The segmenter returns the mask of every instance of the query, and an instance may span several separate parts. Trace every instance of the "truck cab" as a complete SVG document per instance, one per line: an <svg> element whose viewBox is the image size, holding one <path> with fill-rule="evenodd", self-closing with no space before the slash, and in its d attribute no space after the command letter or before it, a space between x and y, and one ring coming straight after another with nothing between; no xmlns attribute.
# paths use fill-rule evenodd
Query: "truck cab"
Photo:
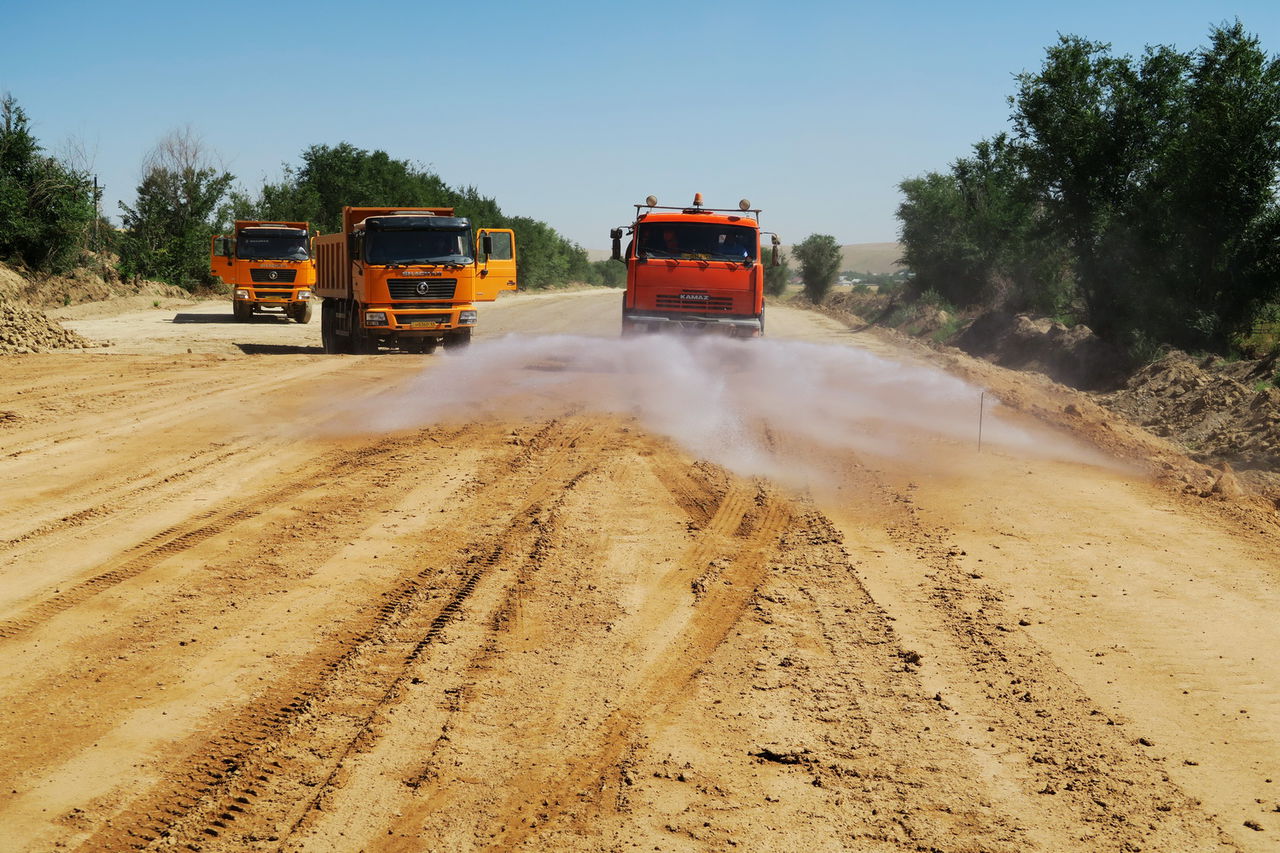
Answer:
<svg viewBox="0 0 1280 853"><path fill-rule="evenodd" d="M716 332L738 337L755 337L763 334L764 267L761 263L759 212L744 199L737 210L704 208L700 192L688 208L661 207L651 195L644 205L636 205L636 218L630 226L611 230L614 259L626 263L627 275L622 312L623 336L662 331ZM625 231L631 238L624 252L621 243ZM774 234L774 260L778 239Z"/></svg>
<svg viewBox="0 0 1280 853"><path fill-rule="evenodd" d="M237 220L232 235L216 235L211 242L211 273L232 288L233 312L236 321L250 321L255 314L277 312L300 323L309 323L312 316L312 298L316 275L308 222L274 222Z"/></svg>

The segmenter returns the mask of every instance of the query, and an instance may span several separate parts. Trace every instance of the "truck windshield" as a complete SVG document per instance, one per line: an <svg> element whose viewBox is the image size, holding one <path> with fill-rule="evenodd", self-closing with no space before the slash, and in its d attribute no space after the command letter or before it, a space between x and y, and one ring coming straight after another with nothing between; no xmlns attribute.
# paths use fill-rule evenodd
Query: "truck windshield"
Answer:
<svg viewBox="0 0 1280 853"><path fill-rule="evenodd" d="M236 253L238 258L254 260L307 260L309 257L306 237L300 234L294 235L269 234L265 235L241 232L236 239Z"/></svg>
<svg viewBox="0 0 1280 853"><path fill-rule="evenodd" d="M376 265L417 264L434 263L467 264L473 263L471 244L471 231L452 229L448 230L379 230L366 232L366 259L368 263Z"/></svg>
<svg viewBox="0 0 1280 853"><path fill-rule="evenodd" d="M757 259L758 255L756 232L754 228L709 223L657 222L637 225L637 253L639 257L660 258L689 258L743 262Z"/></svg>

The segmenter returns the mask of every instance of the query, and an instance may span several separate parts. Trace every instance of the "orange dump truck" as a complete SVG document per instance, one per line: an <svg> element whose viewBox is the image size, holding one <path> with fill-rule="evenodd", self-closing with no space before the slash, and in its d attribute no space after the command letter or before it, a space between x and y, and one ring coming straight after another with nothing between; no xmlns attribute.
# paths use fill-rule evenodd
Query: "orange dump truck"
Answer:
<svg viewBox="0 0 1280 853"><path fill-rule="evenodd" d="M211 272L232 288L234 317L240 321L249 321L256 312L279 311L300 323L309 323L312 315L312 296L316 275L316 267L310 251L309 226L307 222L272 222L239 220L234 223L234 234L214 236L211 248Z"/></svg>
<svg viewBox="0 0 1280 853"><path fill-rule="evenodd" d="M705 208L699 192L690 207L663 207L650 195L644 205L635 204L636 218L629 227L612 229L613 259L624 261L628 270L622 310L622 335L669 330L718 332L734 336L755 337L764 333L764 272L760 250L759 212L744 199L737 210ZM632 237L624 253L621 243L625 231ZM773 235L773 264L776 260L778 237Z"/></svg>
<svg viewBox="0 0 1280 853"><path fill-rule="evenodd" d="M448 348L467 346L477 319L476 302L496 300L500 292L517 289L515 233L508 229L475 229L467 218L455 217L453 208L344 207L343 232L316 238L318 270L316 292L322 298L322 339L325 353L371 353L383 346L413 352L433 352L439 343Z"/></svg>

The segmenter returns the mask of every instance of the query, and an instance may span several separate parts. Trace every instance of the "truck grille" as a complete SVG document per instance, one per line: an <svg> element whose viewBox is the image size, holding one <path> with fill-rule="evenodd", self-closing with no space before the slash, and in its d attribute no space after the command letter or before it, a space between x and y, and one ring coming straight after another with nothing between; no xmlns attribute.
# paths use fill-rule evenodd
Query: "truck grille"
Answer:
<svg viewBox="0 0 1280 853"><path fill-rule="evenodd" d="M401 325L410 325L415 322L448 323L451 319L451 315L447 313L441 314L406 314L397 312L394 316L396 324Z"/></svg>
<svg viewBox="0 0 1280 853"><path fill-rule="evenodd" d="M674 309L716 311L731 311L733 307L733 297L712 297L693 299L689 298L685 295L669 294L657 294L656 299L656 307L663 309Z"/></svg>
<svg viewBox="0 0 1280 853"><path fill-rule="evenodd" d="M250 271L251 277L251 281L255 283L263 282L274 283L290 283L294 282L296 275L296 269L268 269L252 268Z"/></svg>
<svg viewBox="0 0 1280 853"><path fill-rule="evenodd" d="M277 284L269 285L255 284L253 289L258 296L273 297L287 297L292 295L292 285L288 284Z"/></svg>
<svg viewBox="0 0 1280 853"><path fill-rule="evenodd" d="M407 299L431 299L436 300L453 299L457 282L456 278L405 279L389 278L387 282L391 298L396 300ZM420 291L419 286L426 286Z"/></svg>

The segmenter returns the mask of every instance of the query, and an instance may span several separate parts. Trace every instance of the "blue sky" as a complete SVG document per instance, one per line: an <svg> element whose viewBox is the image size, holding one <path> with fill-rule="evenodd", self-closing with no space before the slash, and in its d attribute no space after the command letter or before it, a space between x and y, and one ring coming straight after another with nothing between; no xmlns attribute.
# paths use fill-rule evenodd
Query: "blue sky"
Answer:
<svg viewBox="0 0 1280 853"><path fill-rule="evenodd" d="M684 203L700 190L710 206L733 206L744 196L764 209L763 222L790 243L823 232L843 243L895 241L899 180L946 167L979 140L1006 129L1015 73L1037 69L1059 32L1111 43L1115 52L1137 54L1148 44L1170 44L1187 51L1205 44L1211 25L1239 18L1270 53L1280 52L1280 4L1273 0L1226 2L857 2L527 2L225 2L207 5L0 0L0 89L19 100L44 148L57 155L78 144L106 188L105 212L118 220L118 200L132 201L144 155L168 132L189 125L250 192L314 144L349 143L426 165L453 186L474 185L510 214L538 217L587 248L606 248L608 228L627 222L633 205L652 192L664 203Z"/></svg>

